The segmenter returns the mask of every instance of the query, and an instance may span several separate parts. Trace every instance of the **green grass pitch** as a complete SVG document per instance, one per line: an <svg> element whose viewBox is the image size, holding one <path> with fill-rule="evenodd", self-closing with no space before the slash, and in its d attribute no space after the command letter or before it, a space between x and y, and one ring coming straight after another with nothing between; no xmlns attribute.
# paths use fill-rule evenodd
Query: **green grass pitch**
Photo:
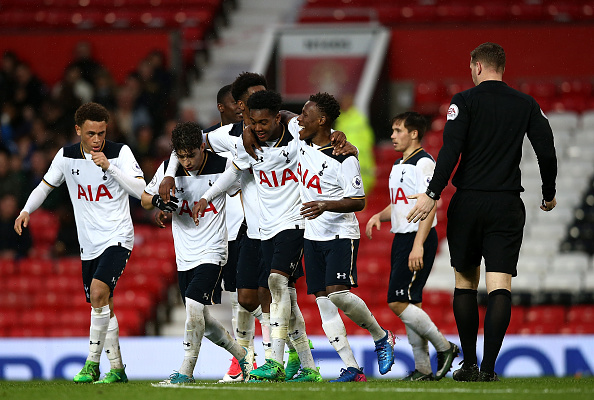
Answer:
<svg viewBox="0 0 594 400"><path fill-rule="evenodd" d="M402 382L385 379L375 379L365 383L343 383L339 384L321 383L253 383L217 384L212 381L199 381L195 384L175 387L153 387L149 381L131 381L126 384L103 385L77 384L66 381L0 381L0 400L40 399L45 400L83 399L88 400L98 399L155 400L208 400L212 399L221 400L358 400L366 399L377 400L444 400L448 399L465 400L498 400L517 399L526 400L575 399L594 400L594 377L574 378L562 378L544 377L542 378L511 378L503 379L499 382L479 383L454 382L451 378L446 378L439 382Z"/></svg>

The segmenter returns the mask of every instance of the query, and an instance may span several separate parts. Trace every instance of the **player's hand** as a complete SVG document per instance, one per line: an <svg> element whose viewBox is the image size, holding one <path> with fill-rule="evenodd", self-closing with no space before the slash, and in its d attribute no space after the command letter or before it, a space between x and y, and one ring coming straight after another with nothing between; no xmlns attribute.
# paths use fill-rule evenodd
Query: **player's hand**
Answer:
<svg viewBox="0 0 594 400"><path fill-rule="evenodd" d="M159 186L159 195L164 202L169 202L170 200L170 196L174 196L175 194L176 189L175 185L175 181L173 177L165 176Z"/></svg>
<svg viewBox="0 0 594 400"><path fill-rule="evenodd" d="M253 133L250 125L247 125L243 131L242 138L244 147L247 153L254 159L258 160L258 156L256 155L255 150L256 149L261 151L262 150L259 142L256 137Z"/></svg>
<svg viewBox="0 0 594 400"><path fill-rule="evenodd" d="M20 235L22 234L22 230L23 228L27 228L29 223L30 218L30 214L28 212L22 211L15 221L14 228L17 234Z"/></svg>
<svg viewBox="0 0 594 400"><path fill-rule="evenodd" d="M335 131L331 133L330 138L331 145L334 147L333 153L334 155L345 154L340 152L346 144L347 143L347 139L345 134L341 131Z"/></svg>
<svg viewBox="0 0 594 400"><path fill-rule="evenodd" d="M380 219L379 214L374 214L369 220L366 226L366 231L365 229L366 236L370 239L372 239L372 230L374 226L379 232L381 226L381 222Z"/></svg>
<svg viewBox="0 0 594 400"><path fill-rule="evenodd" d="M156 207L163 211L168 212L172 212L176 210L178 206L177 203L178 203L178 199L174 196L170 196L170 201L168 202L163 201L159 196L160 195L154 195L152 198L151 203Z"/></svg>
<svg viewBox="0 0 594 400"><path fill-rule="evenodd" d="M412 250L409 255L408 264L409 269L411 272L420 271L424 266L423 260L424 250L423 246L413 246Z"/></svg>
<svg viewBox="0 0 594 400"><path fill-rule="evenodd" d="M327 210L327 203L323 201L314 201L312 202L303 203L299 213L305 218L308 219L315 219L325 211Z"/></svg>
<svg viewBox="0 0 594 400"><path fill-rule="evenodd" d="M103 152L96 152L91 150L92 160L97 166L101 167L103 171L105 171L109 168L110 164L107 158Z"/></svg>
<svg viewBox="0 0 594 400"><path fill-rule="evenodd" d="M355 146L349 142L345 142L343 146L339 148L334 147L333 151L333 155L353 155L358 158L359 152L356 146Z"/></svg>
<svg viewBox="0 0 594 400"><path fill-rule="evenodd" d="M199 223L198 217L203 217L204 213L204 212L208 206L208 205L207 201L203 198L201 198L194 206L192 210L192 216L196 225L200 224Z"/></svg>
<svg viewBox="0 0 594 400"><path fill-rule="evenodd" d="M165 222L167 222L171 217L171 213L167 213L161 210L159 210L155 215L155 221L158 227L160 228L164 228L166 227Z"/></svg>
<svg viewBox="0 0 594 400"><path fill-rule="evenodd" d="M418 200L407 216L407 221L416 223L420 220L424 220L428 217L431 210L435 207L436 201L432 199L424 193L418 193L418 194L407 196L408 199L414 199Z"/></svg>
<svg viewBox="0 0 594 400"><path fill-rule="evenodd" d="M556 205L557 204L556 199L557 198L553 198L550 202L548 202L543 199L540 207L541 209L542 210L547 212L552 210Z"/></svg>

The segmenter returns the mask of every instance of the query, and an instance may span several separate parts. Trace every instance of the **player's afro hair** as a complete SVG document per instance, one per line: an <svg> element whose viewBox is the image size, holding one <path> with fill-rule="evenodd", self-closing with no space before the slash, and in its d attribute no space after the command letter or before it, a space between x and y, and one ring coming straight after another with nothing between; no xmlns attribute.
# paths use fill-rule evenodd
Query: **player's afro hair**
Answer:
<svg viewBox="0 0 594 400"><path fill-rule="evenodd" d="M274 91L268 90L253 93L247 100L247 107L251 110L269 110L272 114L276 115L280 110L282 103L282 99L280 94Z"/></svg>
<svg viewBox="0 0 594 400"><path fill-rule="evenodd" d="M249 72L242 72L236 79L232 84L231 91L233 98L237 101L241 100L243 96L247 93L249 88L255 86L263 86L267 89L268 87L266 79L263 75L255 73Z"/></svg>
<svg viewBox="0 0 594 400"><path fill-rule="evenodd" d="M320 111L326 115L329 124L331 127L335 120L339 117L340 113L340 105L338 101L331 95L325 92L323 93L317 93L310 96L309 101L315 102L317 107Z"/></svg>
<svg viewBox="0 0 594 400"><path fill-rule="evenodd" d="M79 107L75 113L75 124L81 128L85 121L103 122L104 121L107 123L109 120L109 111L103 106L97 103L91 102L83 104Z"/></svg>
<svg viewBox="0 0 594 400"><path fill-rule="evenodd" d="M172 148L177 153L183 151L191 152L198 148L202 145L202 131L199 125L195 122L181 122L183 123L178 123L172 131Z"/></svg>

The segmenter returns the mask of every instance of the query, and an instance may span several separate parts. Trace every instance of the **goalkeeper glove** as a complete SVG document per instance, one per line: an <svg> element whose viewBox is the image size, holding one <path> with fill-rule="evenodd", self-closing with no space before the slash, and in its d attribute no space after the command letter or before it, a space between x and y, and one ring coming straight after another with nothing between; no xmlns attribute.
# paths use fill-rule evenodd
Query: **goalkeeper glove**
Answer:
<svg viewBox="0 0 594 400"><path fill-rule="evenodd" d="M151 202L153 205L163 211L168 212L172 212L176 210L178 206L178 204L177 206L178 200L175 196L171 196L170 201L166 203L161 199L159 195L154 195Z"/></svg>

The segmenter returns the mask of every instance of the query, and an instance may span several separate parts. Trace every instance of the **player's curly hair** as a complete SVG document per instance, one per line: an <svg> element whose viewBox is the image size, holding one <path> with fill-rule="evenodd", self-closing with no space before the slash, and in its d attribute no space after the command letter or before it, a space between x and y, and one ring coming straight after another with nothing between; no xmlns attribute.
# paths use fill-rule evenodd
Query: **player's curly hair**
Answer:
<svg viewBox="0 0 594 400"><path fill-rule="evenodd" d="M182 151L191 152L198 148L202 145L202 131L199 125L195 122L181 122L183 123L178 123L172 131L172 149L177 153Z"/></svg>
<svg viewBox="0 0 594 400"><path fill-rule="evenodd" d="M340 106L339 102L335 98L335 97L325 92L323 93L317 93L309 97L309 101L315 102L317 107L320 111L326 115L328 123L331 127L334 122L340 115Z"/></svg>
<svg viewBox="0 0 594 400"><path fill-rule="evenodd" d="M421 141L427 129L428 125L426 118L420 114L416 112L412 111L408 111L403 113L399 114L392 118L391 125L398 121L403 121L404 127L410 132L416 130L418 131L418 137L419 141Z"/></svg>
<svg viewBox="0 0 594 400"><path fill-rule="evenodd" d="M270 90L265 90L254 93L248 98L247 103L247 107L251 110L269 110L272 114L276 115L280 111L282 103L282 98L280 94L274 91Z"/></svg>
<svg viewBox="0 0 594 400"><path fill-rule="evenodd" d="M80 106L75 113L75 124L81 128L85 121L104 122L102 121L109 122L110 115L108 110L100 104L92 102L88 102Z"/></svg>
<svg viewBox="0 0 594 400"><path fill-rule="evenodd" d="M267 89L268 87L266 79L263 75L255 73L249 72L242 72L234 81L231 86L231 93L234 99L237 101L241 100L244 95L247 94L249 88L255 86L263 86Z"/></svg>

